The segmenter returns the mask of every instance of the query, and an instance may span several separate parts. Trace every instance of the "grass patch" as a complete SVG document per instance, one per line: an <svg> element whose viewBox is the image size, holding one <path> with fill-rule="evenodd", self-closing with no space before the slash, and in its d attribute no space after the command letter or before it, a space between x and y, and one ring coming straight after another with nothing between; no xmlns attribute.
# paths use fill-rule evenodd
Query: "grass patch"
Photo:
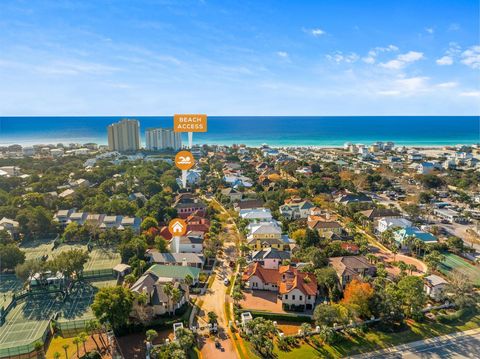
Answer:
<svg viewBox="0 0 480 359"><path fill-rule="evenodd" d="M279 359L298 358L315 358L319 357L338 358L385 348L410 342L472 329L480 327L480 314L476 313L467 313L463 317L449 321L448 323L441 323L437 321L425 321L420 323L412 321L406 322L406 329L402 331L394 333L387 333L372 329L360 335L353 335L346 337L335 344L330 345L316 346L311 343L302 342L298 348L294 348L288 352L280 351L276 345L274 352Z"/></svg>

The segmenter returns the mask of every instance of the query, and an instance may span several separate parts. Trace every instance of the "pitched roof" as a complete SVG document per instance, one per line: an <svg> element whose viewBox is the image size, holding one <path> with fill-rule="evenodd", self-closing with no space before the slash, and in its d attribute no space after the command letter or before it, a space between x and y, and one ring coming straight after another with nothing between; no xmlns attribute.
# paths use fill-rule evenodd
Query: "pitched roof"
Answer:
<svg viewBox="0 0 480 359"><path fill-rule="evenodd" d="M343 257L335 257L329 258L329 263L336 271L339 276L343 276L344 274L353 275L358 275L358 270L368 270L376 267L369 263L365 257L361 256L347 256Z"/></svg>
<svg viewBox="0 0 480 359"><path fill-rule="evenodd" d="M267 259L279 259L281 260L290 258L290 253L286 251L281 251L277 249L273 248L269 248L265 250L256 251L252 253L252 259L258 259L256 260Z"/></svg>
<svg viewBox="0 0 480 359"><path fill-rule="evenodd" d="M384 217L397 217L401 215L398 210L394 209L384 208L376 208L360 212L368 218L368 219L372 219Z"/></svg>
<svg viewBox="0 0 480 359"><path fill-rule="evenodd" d="M242 276L242 280L245 281L249 280L253 275L257 276L264 283L277 284L279 289L279 293L282 294L288 293L296 288L306 295L316 295L317 289L317 284L316 279L312 274L300 272L297 268L290 266L281 266L277 269L270 269L262 267L257 261L248 266Z"/></svg>
<svg viewBox="0 0 480 359"><path fill-rule="evenodd" d="M335 229L342 228L342 227L338 222L334 221L323 221L318 220L314 221L308 221L308 227L311 229Z"/></svg>
<svg viewBox="0 0 480 359"><path fill-rule="evenodd" d="M152 273L159 278L165 278L184 279L188 274L194 278L198 278L198 274L202 271L198 268L187 266L183 266L163 265L155 264L148 269L146 273Z"/></svg>

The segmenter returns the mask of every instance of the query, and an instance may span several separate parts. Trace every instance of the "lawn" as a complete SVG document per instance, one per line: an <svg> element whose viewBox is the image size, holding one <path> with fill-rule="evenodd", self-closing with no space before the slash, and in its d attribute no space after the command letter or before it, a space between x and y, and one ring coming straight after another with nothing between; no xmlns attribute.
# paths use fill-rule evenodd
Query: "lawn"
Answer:
<svg viewBox="0 0 480 359"><path fill-rule="evenodd" d="M452 271L456 269L461 272L468 276L476 286L480 286L480 268L478 265L474 265L457 255L450 253L445 253L445 259L439 268L441 272L447 275L451 274Z"/></svg>
<svg viewBox="0 0 480 359"><path fill-rule="evenodd" d="M275 352L279 359L314 358L322 357L331 358L339 358L361 353L382 349L388 347L447 334L459 331L463 331L480 327L480 314L467 316L462 319L446 324L426 321L422 323L412 322L408 322L408 329L398 333L386 333L374 330L367 332L360 336L355 335L349 337L334 345L314 346L311 340L309 344L304 342L299 347L295 348L288 352L281 351L275 346ZM321 339L315 338L319 341Z"/></svg>

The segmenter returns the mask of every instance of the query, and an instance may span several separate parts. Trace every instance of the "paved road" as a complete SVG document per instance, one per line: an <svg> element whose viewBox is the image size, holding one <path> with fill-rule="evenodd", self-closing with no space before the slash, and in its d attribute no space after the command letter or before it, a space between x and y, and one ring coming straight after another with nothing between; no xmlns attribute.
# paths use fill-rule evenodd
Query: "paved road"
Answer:
<svg viewBox="0 0 480 359"><path fill-rule="evenodd" d="M217 264L215 268L216 276L212 285L203 296L198 296L203 303L197 317L197 322L200 327L206 327L208 320L207 313L211 311L215 312L218 317L218 333L217 337L221 346L220 350L216 348L214 340L208 337L208 329L202 331L203 335L201 339L201 353L203 358L237 358L237 354L232 342L228 334L228 324L225 314L225 307L227 287L224 283L224 279L230 279L234 271L228 265L230 261L236 259L236 247L233 240L235 237L235 228L231 225L225 225L224 230L229 234L223 245L223 254L217 257ZM226 211L222 208L222 212Z"/></svg>
<svg viewBox="0 0 480 359"><path fill-rule="evenodd" d="M458 333L430 339L379 351L351 357L358 359L367 359L381 358L392 359L396 358L413 359L421 358L436 359L440 359L447 358L451 359L470 358L480 358L480 330L476 329L465 332Z"/></svg>

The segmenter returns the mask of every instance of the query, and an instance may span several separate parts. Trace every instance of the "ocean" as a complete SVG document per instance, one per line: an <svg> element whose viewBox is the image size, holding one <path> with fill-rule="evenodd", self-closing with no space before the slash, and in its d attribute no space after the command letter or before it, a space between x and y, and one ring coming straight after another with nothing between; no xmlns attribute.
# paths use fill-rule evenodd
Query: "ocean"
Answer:
<svg viewBox="0 0 480 359"><path fill-rule="evenodd" d="M416 146L435 146L480 143L480 116L419 116L399 117L395 116L329 117L320 116L304 117L256 117L252 116L234 117L213 116L208 118L208 133L194 133L193 139L195 144L245 144L251 146L259 146L264 143L273 146L340 146L347 142L368 144L377 141L392 141L399 145ZM95 117L0 117L0 145L22 144L22 145L68 143L81 143L94 142L100 144L107 144L107 125L123 118L134 118L140 120L142 141L146 127L173 127L173 117L138 117L134 116L118 117Z"/></svg>

